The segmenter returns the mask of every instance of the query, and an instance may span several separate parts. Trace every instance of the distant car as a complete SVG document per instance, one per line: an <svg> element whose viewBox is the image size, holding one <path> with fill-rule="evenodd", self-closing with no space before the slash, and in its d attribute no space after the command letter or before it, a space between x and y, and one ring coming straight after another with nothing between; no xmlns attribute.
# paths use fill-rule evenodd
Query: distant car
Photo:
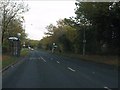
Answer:
<svg viewBox="0 0 120 90"><path fill-rule="evenodd" d="M31 47L28 47L28 49L31 49Z"/></svg>

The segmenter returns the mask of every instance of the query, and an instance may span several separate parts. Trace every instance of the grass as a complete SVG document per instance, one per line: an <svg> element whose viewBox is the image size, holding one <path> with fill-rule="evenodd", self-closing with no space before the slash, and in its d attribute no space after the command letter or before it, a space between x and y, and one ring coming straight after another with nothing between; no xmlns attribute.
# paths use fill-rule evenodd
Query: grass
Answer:
<svg viewBox="0 0 120 90"><path fill-rule="evenodd" d="M27 48L23 48L21 51L21 56L24 57L28 55L29 51L29 49Z"/></svg>
<svg viewBox="0 0 120 90"><path fill-rule="evenodd" d="M3 68L17 61L18 59L18 57L16 57L8 55L2 55L2 68Z"/></svg>
<svg viewBox="0 0 120 90"><path fill-rule="evenodd" d="M12 64L13 63L14 63L20 58L18 57L13 56L5 54L3 55L2 56L2 68L3 68ZM21 57L24 57L28 55L29 50L27 49L22 49L21 52Z"/></svg>

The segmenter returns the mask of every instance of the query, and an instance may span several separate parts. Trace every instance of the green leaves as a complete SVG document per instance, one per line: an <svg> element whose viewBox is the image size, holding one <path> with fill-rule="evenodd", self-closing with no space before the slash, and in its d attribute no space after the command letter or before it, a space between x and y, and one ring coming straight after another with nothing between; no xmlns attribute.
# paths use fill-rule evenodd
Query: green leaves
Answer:
<svg viewBox="0 0 120 90"><path fill-rule="evenodd" d="M76 19L80 19L80 23L86 24L84 22L88 21L92 26L88 27L88 28L92 27L92 29L93 29L95 33L94 33L96 37L95 37L97 42L100 43L101 41L109 46L109 50L110 49L114 47L118 48L120 44L118 41L119 37L118 37L120 34L118 31L120 24L120 19L119 15L120 9L120 2L91 2L87 3L83 2L76 2L76 12L75 10L76 15ZM100 48L103 46L101 45L99 48ZM77 21L76 23L78 23ZM116 46L115 44L116 42Z"/></svg>
<svg viewBox="0 0 120 90"><path fill-rule="evenodd" d="M117 50L120 45L120 37L119 39L120 33L119 34L120 24L120 2L82 2L76 1L75 6L76 4L75 14L77 15L74 17L66 18L62 20L58 20L57 23L57 25L55 26L51 24L47 27L48 32L46 34L47 36L40 41L41 43L47 46L51 46L53 42L57 43L60 50L61 49L63 51L68 51L76 53L82 53L83 48L83 44L84 32L85 31L86 46L85 48L87 53L89 54L104 53L102 50L104 45L108 46L104 48L104 51L107 53L113 54L118 52ZM115 50L117 51L113 52L111 52Z"/></svg>
<svg viewBox="0 0 120 90"><path fill-rule="evenodd" d="M1 10L0 15L2 18L2 26L1 24L2 28L2 46L7 48L8 49L10 48L6 45L9 45L8 38L8 37L13 36L17 36L17 33L21 33L21 38L20 36L21 42L25 39L26 36L25 31L23 28L22 22L24 21L21 21L21 19L22 18L21 14L27 11L28 11L28 6L27 6L22 2L18 2L9 0L7 1L1 1L0 3L1 7L0 5L0 12Z"/></svg>

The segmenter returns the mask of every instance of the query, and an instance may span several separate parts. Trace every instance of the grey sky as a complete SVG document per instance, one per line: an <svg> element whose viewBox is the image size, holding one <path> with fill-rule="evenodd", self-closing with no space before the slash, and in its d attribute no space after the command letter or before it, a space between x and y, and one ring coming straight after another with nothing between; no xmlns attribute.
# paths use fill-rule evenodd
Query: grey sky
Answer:
<svg viewBox="0 0 120 90"><path fill-rule="evenodd" d="M68 18L72 16L75 16L74 11L75 7L76 8L75 4L75 0L58 1L53 0L47 1L48 0L42 1L44 0L40 1L34 0L36 1L31 0L33 1L27 1L24 3L28 3L28 4L30 8L30 10L26 13L24 15L25 19L25 23L26 33L28 34L28 38L35 39L35 40L39 40L44 36L44 32L46 31L45 27L51 23L55 25L56 23L56 21L60 20L58 19Z"/></svg>

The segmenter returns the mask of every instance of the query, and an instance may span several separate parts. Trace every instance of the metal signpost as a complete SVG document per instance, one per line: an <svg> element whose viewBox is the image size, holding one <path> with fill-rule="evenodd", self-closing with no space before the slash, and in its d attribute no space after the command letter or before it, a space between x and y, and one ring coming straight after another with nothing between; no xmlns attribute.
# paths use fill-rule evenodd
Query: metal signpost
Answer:
<svg viewBox="0 0 120 90"><path fill-rule="evenodd" d="M56 43L53 43L52 48L52 53L54 53L55 49L56 47L57 49L57 47Z"/></svg>

